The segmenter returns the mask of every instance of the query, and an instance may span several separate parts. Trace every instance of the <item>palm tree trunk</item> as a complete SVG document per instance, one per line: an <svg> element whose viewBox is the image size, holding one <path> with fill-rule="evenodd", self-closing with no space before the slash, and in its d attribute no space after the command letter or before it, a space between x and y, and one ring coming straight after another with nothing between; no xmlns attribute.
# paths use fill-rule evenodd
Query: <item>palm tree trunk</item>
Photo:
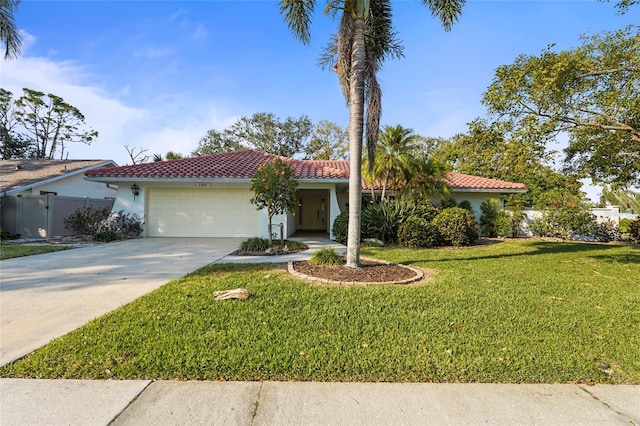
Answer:
<svg viewBox="0 0 640 426"><path fill-rule="evenodd" d="M354 22L354 28L353 45L351 59L350 91L349 104L349 141L350 163L349 194L349 221L347 245L347 267L355 268L359 267L360 245L361 199L362 184L361 179L361 166L364 119L364 86L365 56L364 19L356 18Z"/></svg>

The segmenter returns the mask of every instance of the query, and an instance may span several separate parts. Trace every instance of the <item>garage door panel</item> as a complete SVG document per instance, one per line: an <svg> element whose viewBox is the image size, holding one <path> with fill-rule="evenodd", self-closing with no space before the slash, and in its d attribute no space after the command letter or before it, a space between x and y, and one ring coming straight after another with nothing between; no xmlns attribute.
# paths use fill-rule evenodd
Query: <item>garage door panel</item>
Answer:
<svg viewBox="0 0 640 426"><path fill-rule="evenodd" d="M151 236L178 237L250 237L258 234L258 211L250 204L251 192L247 190L229 189L206 189L150 188L148 198L147 235Z"/></svg>

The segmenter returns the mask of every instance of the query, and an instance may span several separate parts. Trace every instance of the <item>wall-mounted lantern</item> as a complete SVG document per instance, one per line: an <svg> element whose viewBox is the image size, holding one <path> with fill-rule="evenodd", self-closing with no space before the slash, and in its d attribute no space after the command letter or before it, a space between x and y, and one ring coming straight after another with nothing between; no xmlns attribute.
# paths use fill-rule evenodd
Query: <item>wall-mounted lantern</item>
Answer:
<svg viewBox="0 0 640 426"><path fill-rule="evenodd" d="M134 198L134 202L136 199L136 198L139 194L139 188L135 183L131 186L131 191L132 191Z"/></svg>

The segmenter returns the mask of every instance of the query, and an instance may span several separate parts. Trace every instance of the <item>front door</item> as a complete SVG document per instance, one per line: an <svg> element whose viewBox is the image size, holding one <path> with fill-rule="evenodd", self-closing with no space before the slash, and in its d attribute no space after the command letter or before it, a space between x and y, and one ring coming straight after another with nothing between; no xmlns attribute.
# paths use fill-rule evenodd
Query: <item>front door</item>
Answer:
<svg viewBox="0 0 640 426"><path fill-rule="evenodd" d="M301 203L301 222L298 227L299 229L306 230L321 230L326 231L327 228L326 223L326 197L319 194L305 194L300 197Z"/></svg>

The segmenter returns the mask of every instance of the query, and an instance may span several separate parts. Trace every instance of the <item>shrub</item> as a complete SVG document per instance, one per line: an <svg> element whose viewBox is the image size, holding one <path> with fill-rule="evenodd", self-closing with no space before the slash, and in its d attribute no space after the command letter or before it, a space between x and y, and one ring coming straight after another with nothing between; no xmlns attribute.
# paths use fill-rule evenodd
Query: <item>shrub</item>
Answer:
<svg viewBox="0 0 640 426"><path fill-rule="evenodd" d="M0 240L6 240L15 239L16 237L16 236L8 232L2 228L0 226Z"/></svg>
<svg viewBox="0 0 640 426"><path fill-rule="evenodd" d="M313 253L309 261L311 263L321 265L342 265L344 262L342 258L334 249L330 248L325 248L317 251Z"/></svg>
<svg viewBox="0 0 640 426"><path fill-rule="evenodd" d="M286 240L285 243L285 247L289 250L304 250L308 249L308 246L304 243L293 240Z"/></svg>
<svg viewBox="0 0 640 426"><path fill-rule="evenodd" d="M242 242L240 246L240 250L248 252L261 252L265 251L272 246L271 242L267 239L258 237L254 237L246 240Z"/></svg>
<svg viewBox="0 0 640 426"><path fill-rule="evenodd" d="M140 236L143 230L142 226L143 222L139 219L137 215L125 213L122 210L118 212L110 213L107 218L104 219L98 224L96 232L99 233L112 233L119 236L115 239L132 238Z"/></svg>
<svg viewBox="0 0 640 426"><path fill-rule="evenodd" d="M413 203L401 200L396 202L385 201L370 206L363 210L361 219L362 223L362 238L375 238L387 243L397 242L399 226L411 216L414 215L416 207Z"/></svg>
<svg viewBox="0 0 640 426"><path fill-rule="evenodd" d="M473 210L471 203L467 200L462 200L458 205L458 207L462 208L471 212L472 213L474 213Z"/></svg>
<svg viewBox="0 0 640 426"><path fill-rule="evenodd" d="M532 222L531 229L535 234L544 237L553 237L565 239L569 239L573 236L579 235L586 236L591 236L595 234L597 226L589 209L582 206L576 206L574 207L562 207L545 210L541 216Z"/></svg>
<svg viewBox="0 0 640 426"><path fill-rule="evenodd" d="M621 218L623 219L619 219L619 223L618 227L620 232L624 234L629 232L629 225L632 221L631 219L625 218Z"/></svg>
<svg viewBox="0 0 640 426"><path fill-rule="evenodd" d="M628 231L632 239L637 242L640 242L640 219L637 219L631 222L630 222L628 226L629 230Z"/></svg>
<svg viewBox="0 0 640 426"><path fill-rule="evenodd" d="M476 241L478 237L478 225L472 213L465 209L458 207L454 207L445 209L435 217L432 223L436 228L441 236L444 244L456 246L462 246L469 245Z"/></svg>
<svg viewBox="0 0 640 426"><path fill-rule="evenodd" d="M400 225L398 232L398 241L400 245L411 247L432 247L440 245L440 237L437 229L434 225L423 218L418 216L410 216L404 223Z"/></svg>
<svg viewBox="0 0 640 426"><path fill-rule="evenodd" d="M498 200L491 198L481 204L481 208L482 214L480 218L480 226L481 234L490 238L511 236L513 233L513 226L510 215L502 209Z"/></svg>
<svg viewBox="0 0 640 426"><path fill-rule="evenodd" d="M417 216L422 218L428 222L431 222L440 211L437 207L434 206L430 200L425 198L413 201L414 207L413 215Z"/></svg>
<svg viewBox="0 0 640 426"><path fill-rule="evenodd" d="M336 241L341 244L346 244L348 236L348 222L349 220L348 215L348 211L345 210L338 215L334 221L332 228L332 233L335 240Z"/></svg>
<svg viewBox="0 0 640 426"><path fill-rule="evenodd" d="M98 232L98 228L101 222L108 218L110 214L110 210L106 208L85 207L77 210L63 220L66 229L70 230L76 235L93 235Z"/></svg>
<svg viewBox="0 0 640 426"><path fill-rule="evenodd" d="M111 231L98 231L93 235L93 239L94 241L105 242L109 242L113 241L118 240L120 239L120 235L118 233Z"/></svg>
<svg viewBox="0 0 640 426"><path fill-rule="evenodd" d="M607 219L602 222L598 223L595 228L595 232L593 236L597 241L603 242L618 241L620 238L621 234L618 227L616 223L609 219Z"/></svg>

